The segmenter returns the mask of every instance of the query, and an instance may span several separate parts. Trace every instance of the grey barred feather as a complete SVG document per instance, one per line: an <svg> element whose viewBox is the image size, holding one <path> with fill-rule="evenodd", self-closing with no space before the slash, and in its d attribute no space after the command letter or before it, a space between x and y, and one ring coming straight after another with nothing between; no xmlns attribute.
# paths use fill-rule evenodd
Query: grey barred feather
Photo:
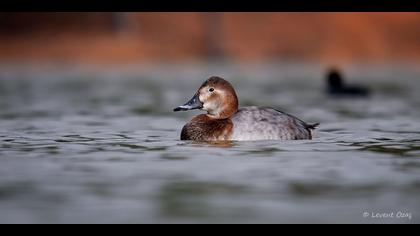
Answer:
<svg viewBox="0 0 420 236"><path fill-rule="evenodd" d="M271 108L251 106L252 107L244 107L239 109L232 117L233 131L231 139L240 141L249 140L287 140L308 139L312 139L312 130L316 128L319 124L308 124L301 120L293 116Z"/></svg>

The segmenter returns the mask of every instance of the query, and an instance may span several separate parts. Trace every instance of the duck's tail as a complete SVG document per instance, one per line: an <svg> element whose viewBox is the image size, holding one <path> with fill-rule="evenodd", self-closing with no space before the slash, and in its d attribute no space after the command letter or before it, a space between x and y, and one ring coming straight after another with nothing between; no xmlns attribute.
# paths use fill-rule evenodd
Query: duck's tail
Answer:
<svg viewBox="0 0 420 236"><path fill-rule="evenodd" d="M306 129L313 130L317 128L320 124L321 123L316 123L314 124L306 124L306 128L305 126Z"/></svg>
<svg viewBox="0 0 420 236"><path fill-rule="evenodd" d="M314 130L319 126L319 123L314 123L316 124L305 124L305 128L309 131L309 139L312 139Z"/></svg>

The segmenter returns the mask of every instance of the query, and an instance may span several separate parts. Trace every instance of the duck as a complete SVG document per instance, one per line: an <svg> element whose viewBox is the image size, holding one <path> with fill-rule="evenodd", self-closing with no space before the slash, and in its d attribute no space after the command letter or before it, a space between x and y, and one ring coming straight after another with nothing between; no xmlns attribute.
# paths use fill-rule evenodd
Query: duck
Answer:
<svg viewBox="0 0 420 236"><path fill-rule="evenodd" d="M358 85L347 85L344 80L341 72L337 69L333 68L328 71L326 75L327 89L327 93L330 95L337 97L337 96L344 97L364 97L368 96L370 92L368 88Z"/></svg>
<svg viewBox="0 0 420 236"><path fill-rule="evenodd" d="M180 140L209 141L246 141L269 140L291 140L312 139L314 130L319 126L319 123L309 124L294 116L278 110L268 107L247 106L239 108L239 104L237 95L231 83L220 77L216 76L212 76L205 81L189 101L183 105L176 107L173 111L175 112L199 109L206 112L194 117L182 128Z"/></svg>

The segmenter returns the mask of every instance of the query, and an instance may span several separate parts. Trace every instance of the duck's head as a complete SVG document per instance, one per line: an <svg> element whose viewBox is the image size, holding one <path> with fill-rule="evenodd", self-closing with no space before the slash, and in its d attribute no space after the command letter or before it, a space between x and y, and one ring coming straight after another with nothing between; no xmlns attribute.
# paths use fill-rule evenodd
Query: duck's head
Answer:
<svg viewBox="0 0 420 236"><path fill-rule="evenodd" d="M340 71L337 69L330 69L327 74L327 78L328 86L331 88L341 88L345 85L344 84Z"/></svg>
<svg viewBox="0 0 420 236"><path fill-rule="evenodd" d="M185 104L174 109L174 111L183 111L197 109L205 110L208 116L215 119L224 119L228 118L234 114L238 109L238 101L236 93L232 85L227 81L219 77L213 76L208 79L203 83L195 94L192 99Z"/></svg>

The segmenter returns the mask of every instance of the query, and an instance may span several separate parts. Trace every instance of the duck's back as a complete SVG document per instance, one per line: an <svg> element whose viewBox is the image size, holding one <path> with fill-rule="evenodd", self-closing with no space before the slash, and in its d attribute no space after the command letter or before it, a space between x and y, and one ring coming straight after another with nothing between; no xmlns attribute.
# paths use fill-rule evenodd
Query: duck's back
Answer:
<svg viewBox="0 0 420 236"><path fill-rule="evenodd" d="M310 125L295 117L280 111L271 108L250 106L252 107L244 107L239 109L232 117L233 127L232 140L287 140L308 139L312 138L311 130L315 128L318 124Z"/></svg>

